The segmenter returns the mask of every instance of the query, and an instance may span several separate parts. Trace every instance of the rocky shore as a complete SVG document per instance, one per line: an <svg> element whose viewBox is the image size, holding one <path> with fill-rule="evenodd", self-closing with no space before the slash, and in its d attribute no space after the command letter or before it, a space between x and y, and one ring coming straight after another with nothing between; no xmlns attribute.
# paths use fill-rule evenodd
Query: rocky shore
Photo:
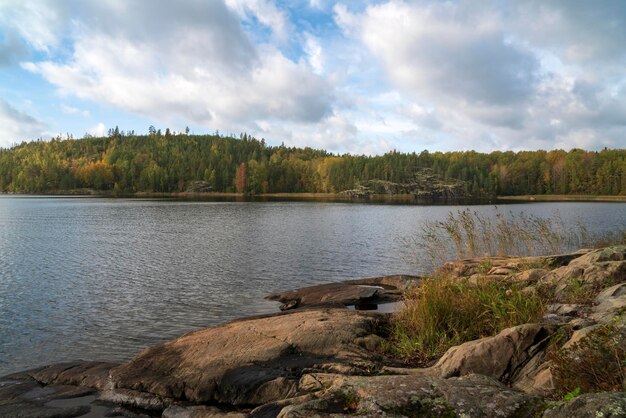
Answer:
<svg viewBox="0 0 626 418"><path fill-rule="evenodd" d="M400 276L352 281L300 289L268 296L282 304L283 313L247 318L216 327L200 330L147 349L125 364L77 361L30 370L0 378L0 417L145 417L192 418L215 417L337 417L626 417L625 380L620 391L559 395L557 384L563 377L552 353L568 349L573 369L589 359L584 350L606 332L614 350L626 350L626 245L546 257L499 257L457 261L442 267L446 275L469 281L489 280L522 285L530 292L540 291L549 294L552 301L541 321L505 329L497 334L452 347L430 367L412 368L390 356L384 348L388 341L392 314L361 310L399 301L406 290L421 283L418 277Z"/></svg>

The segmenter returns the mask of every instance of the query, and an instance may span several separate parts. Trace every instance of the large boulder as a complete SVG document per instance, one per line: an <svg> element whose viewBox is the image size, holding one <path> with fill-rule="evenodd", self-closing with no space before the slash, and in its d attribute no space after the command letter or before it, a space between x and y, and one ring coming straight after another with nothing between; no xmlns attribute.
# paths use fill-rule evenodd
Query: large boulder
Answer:
<svg viewBox="0 0 626 418"><path fill-rule="evenodd" d="M471 374L475 373L491 377L502 382L510 383L519 377L519 373L530 360L545 349L554 330L550 327L538 324L525 324L504 330L495 336L472 341L450 348L438 362L433 367L433 371L442 377L446 378Z"/></svg>
<svg viewBox="0 0 626 418"><path fill-rule="evenodd" d="M626 307L626 283L622 283L610 287L601 292L595 299L595 305L592 309L591 319L601 322L606 322L612 319L612 318Z"/></svg>
<svg viewBox="0 0 626 418"><path fill-rule="evenodd" d="M318 392L319 396L312 400L287 406L280 411L278 418L355 416L360 417L449 417L453 416L482 417L533 417L541 407L541 399L506 387L500 383L488 377L479 375L470 375L458 378L445 379L424 375L395 375L397 376L347 377L339 377L326 389Z"/></svg>
<svg viewBox="0 0 626 418"><path fill-rule="evenodd" d="M191 333L179 338L145 350L128 363L111 370L111 376L115 391L122 389L154 394L162 398L181 399L196 402L217 402L235 405L258 405L293 396L297 387L297 382L304 370L334 371L365 374L375 371L378 366L378 355L364 348L379 339L375 332L385 317L381 315L369 315L343 309L327 309L323 310L298 310L291 313L236 321L228 324Z"/></svg>

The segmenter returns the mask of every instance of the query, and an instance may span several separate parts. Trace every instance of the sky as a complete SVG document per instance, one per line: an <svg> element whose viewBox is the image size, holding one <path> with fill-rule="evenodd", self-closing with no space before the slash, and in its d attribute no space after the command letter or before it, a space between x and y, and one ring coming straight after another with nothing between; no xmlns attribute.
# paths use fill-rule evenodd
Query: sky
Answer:
<svg viewBox="0 0 626 418"><path fill-rule="evenodd" d="M149 126L196 133L251 134L271 145L309 146L334 152L373 155L395 150L403 152L469 150L484 151L505 150L626 148L626 0L548 0L420 1L233 0L0 0L0 148L24 141L59 136L104 135L112 127L146 134Z"/></svg>

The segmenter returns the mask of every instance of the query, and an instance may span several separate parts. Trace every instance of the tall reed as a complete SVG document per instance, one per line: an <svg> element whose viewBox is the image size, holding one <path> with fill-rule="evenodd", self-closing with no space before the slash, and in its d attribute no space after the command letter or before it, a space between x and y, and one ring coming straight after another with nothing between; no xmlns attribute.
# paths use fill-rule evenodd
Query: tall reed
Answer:
<svg viewBox="0 0 626 418"><path fill-rule="evenodd" d="M624 243L626 239L625 231L617 231L601 234L591 234L581 221L570 224L564 221L558 211L546 217L542 217L522 212L515 214L511 212L506 213L498 210L493 218L469 209L449 213L443 221L428 221L424 223L413 244L416 254L419 258L422 270L431 271L449 260L489 256L513 255L518 256L547 255L560 253L586 247L593 247L606 243Z"/></svg>

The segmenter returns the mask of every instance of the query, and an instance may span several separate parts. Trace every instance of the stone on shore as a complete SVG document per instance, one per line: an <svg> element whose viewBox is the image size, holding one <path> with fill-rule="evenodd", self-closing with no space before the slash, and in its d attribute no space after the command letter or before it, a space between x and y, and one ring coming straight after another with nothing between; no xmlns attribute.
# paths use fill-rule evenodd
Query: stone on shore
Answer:
<svg viewBox="0 0 626 418"><path fill-rule="evenodd" d="M356 417L486 417L533 417L541 408L541 398L510 389L495 380L485 376L473 374L462 377L446 379L423 375L406 375L365 377L361 376L339 377L316 398L307 402L294 404L283 408L278 417L282 418L355 416Z"/></svg>
<svg viewBox="0 0 626 418"><path fill-rule="evenodd" d="M345 306L398 300L410 286L419 285L419 277L395 276L309 287L270 296L288 305L289 311L273 315L247 318L189 334L143 351L127 364L72 362L43 367L0 378L0 417L75 417L89 412L94 416L163 416L167 418L200 418L339 417L348 416L371 417L455 416L472 417L626 417L626 396L624 392L584 394L568 402L562 400L563 363L554 351L570 355L573 364L580 358L591 360L588 349L602 351L603 336L609 335L612 348L624 347L626 332L626 245L547 257L500 257L459 261L447 265L448 273L464 280L492 280L503 286L514 285L550 298L543 321L510 327L497 334L451 347L431 368L399 368L400 362L380 355L391 316L347 310ZM597 361L612 361L601 370L615 370L614 357L599 356Z"/></svg>
<svg viewBox="0 0 626 418"><path fill-rule="evenodd" d="M147 393L158 394L161 398L182 399L194 402L217 402L235 405L259 405L293 396L299 379L303 371L339 371L343 373L367 374L373 372L378 366L379 356L363 347L364 342L380 338L375 334L382 319L380 315L368 315L342 309L327 309L311 311L296 311L292 313L237 321L218 327L198 331L145 350L128 363L113 369L111 375L115 389L127 389Z"/></svg>
<svg viewBox="0 0 626 418"><path fill-rule="evenodd" d="M298 289L275 293L267 296L266 299L282 302L281 310L286 310L304 307L321 306L341 306L367 304L378 304L398 301L402 299L404 291L418 283L420 278L416 276L398 275L364 279L352 280L335 283L331 283L306 287Z"/></svg>
<svg viewBox="0 0 626 418"><path fill-rule="evenodd" d="M543 414L543 418L621 418L626 417L626 392L606 392L602 393L597 393L583 394L568 402L548 409Z"/></svg>
<svg viewBox="0 0 626 418"><path fill-rule="evenodd" d="M500 381L510 383L517 377L519 371L536 355L546 347L550 337L555 331L549 327L537 324L525 324L503 330L495 336L467 342L449 349L432 369L443 378L462 376L477 373L493 378Z"/></svg>

